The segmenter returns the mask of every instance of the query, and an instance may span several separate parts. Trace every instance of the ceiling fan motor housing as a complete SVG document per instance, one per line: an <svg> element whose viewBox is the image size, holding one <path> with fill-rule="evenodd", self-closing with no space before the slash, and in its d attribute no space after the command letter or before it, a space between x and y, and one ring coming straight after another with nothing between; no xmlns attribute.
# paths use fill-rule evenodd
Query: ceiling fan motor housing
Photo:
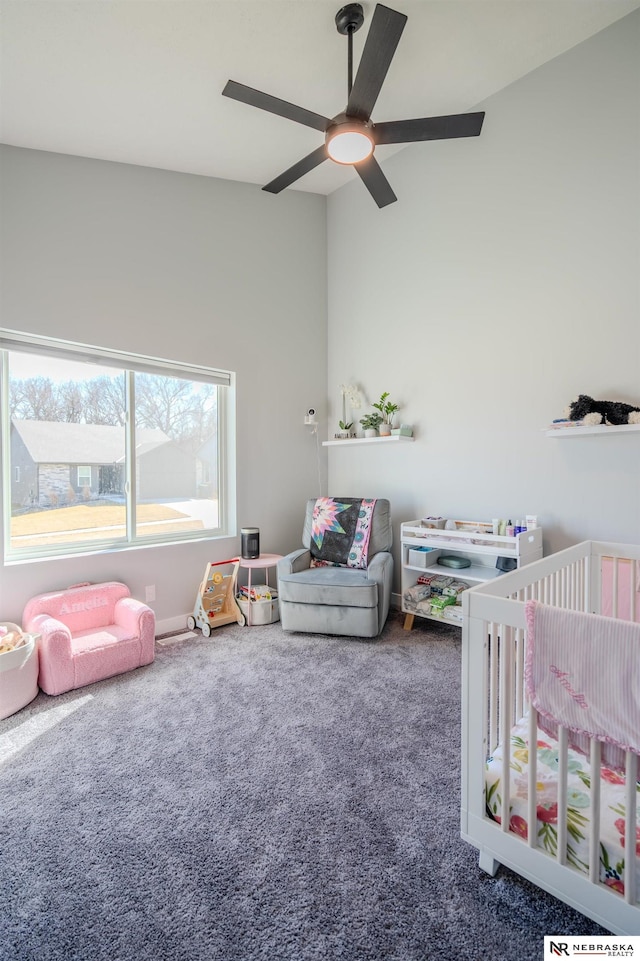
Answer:
<svg viewBox="0 0 640 961"><path fill-rule="evenodd" d="M339 10L335 17L335 21L337 29L340 34L345 35L358 30L364 22L364 13L362 5L358 3L350 3Z"/></svg>
<svg viewBox="0 0 640 961"><path fill-rule="evenodd" d="M345 111L333 117L326 133L326 138L329 139L337 133L356 132L362 133L368 136L373 140L373 134L374 126L373 122L360 120L347 114Z"/></svg>

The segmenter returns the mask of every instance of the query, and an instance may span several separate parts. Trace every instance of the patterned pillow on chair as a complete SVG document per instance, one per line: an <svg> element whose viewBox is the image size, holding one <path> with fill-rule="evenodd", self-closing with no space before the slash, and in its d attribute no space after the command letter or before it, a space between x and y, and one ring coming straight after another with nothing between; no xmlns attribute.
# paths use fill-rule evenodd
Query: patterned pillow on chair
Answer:
<svg viewBox="0 0 640 961"><path fill-rule="evenodd" d="M313 510L310 552L312 556L311 566L337 566L358 569L366 569L368 565L368 552L372 515L377 499L336 498L318 497Z"/></svg>

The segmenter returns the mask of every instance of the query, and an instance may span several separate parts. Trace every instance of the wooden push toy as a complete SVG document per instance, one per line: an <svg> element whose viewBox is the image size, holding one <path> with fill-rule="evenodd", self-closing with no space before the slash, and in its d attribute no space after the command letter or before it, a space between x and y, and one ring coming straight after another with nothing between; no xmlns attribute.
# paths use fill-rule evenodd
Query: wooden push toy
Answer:
<svg viewBox="0 0 640 961"><path fill-rule="evenodd" d="M210 637L212 629L234 622L245 625L245 617L235 598L239 558L234 558L229 560L209 563L206 568L204 577L197 594L193 612L187 619L187 626L191 631L197 626L205 637Z"/></svg>

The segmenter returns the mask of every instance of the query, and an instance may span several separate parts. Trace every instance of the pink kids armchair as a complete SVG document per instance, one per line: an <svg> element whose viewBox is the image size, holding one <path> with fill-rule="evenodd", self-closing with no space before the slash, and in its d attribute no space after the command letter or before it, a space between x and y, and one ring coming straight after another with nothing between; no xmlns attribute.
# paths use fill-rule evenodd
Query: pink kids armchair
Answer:
<svg viewBox="0 0 640 961"><path fill-rule="evenodd" d="M96 584L80 584L61 591L42 594L34 597L28 602L23 613L23 627L25 631L39 634L39 686L46 694L57 695L136 668L154 661L155 614L148 606L132 598L126 585L115 581Z"/></svg>

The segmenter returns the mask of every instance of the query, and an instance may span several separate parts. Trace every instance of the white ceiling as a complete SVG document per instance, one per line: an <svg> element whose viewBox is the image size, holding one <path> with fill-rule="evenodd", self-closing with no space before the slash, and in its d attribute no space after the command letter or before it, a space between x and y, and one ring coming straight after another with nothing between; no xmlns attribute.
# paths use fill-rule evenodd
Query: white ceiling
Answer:
<svg viewBox="0 0 640 961"><path fill-rule="evenodd" d="M226 81L231 78L330 117L344 109L347 95L347 40L335 30L334 16L343 0L40 0L1 0L2 30L0 70L0 140L12 145L263 184L269 181L322 143L322 133L221 96ZM640 0L386 0L388 5L407 14L409 19L372 116L375 122L469 111L488 96L639 7ZM327 161L295 184L298 189L328 194L354 176L354 172ZM354 59L356 68L375 4L366 0L364 27L354 36ZM375 151L379 160L400 148L386 146Z"/></svg>

